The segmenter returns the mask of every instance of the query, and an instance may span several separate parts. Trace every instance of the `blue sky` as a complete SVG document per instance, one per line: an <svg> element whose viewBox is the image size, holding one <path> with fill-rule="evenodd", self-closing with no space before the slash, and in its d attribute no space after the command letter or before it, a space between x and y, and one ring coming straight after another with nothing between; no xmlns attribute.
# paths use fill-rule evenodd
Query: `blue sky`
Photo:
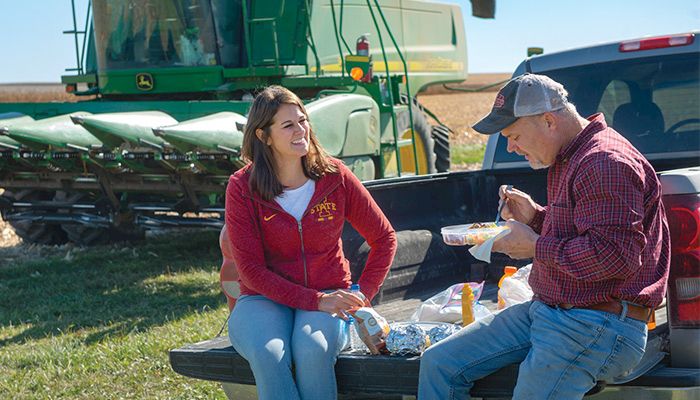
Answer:
<svg viewBox="0 0 700 400"><path fill-rule="evenodd" d="M470 73L509 72L526 56L527 47L538 46L549 52L591 44L654 35L700 30L700 2L693 0L592 0L584 1L562 0L496 0L496 19L486 20L472 17L469 0L442 0L462 5L466 28ZM3 0L0 15L0 51L3 59L0 63L0 83L25 82L58 82L65 69L76 66L73 37L60 33L72 28L72 15L70 11L70 0ZM79 27L83 25L86 0L75 0Z"/></svg>

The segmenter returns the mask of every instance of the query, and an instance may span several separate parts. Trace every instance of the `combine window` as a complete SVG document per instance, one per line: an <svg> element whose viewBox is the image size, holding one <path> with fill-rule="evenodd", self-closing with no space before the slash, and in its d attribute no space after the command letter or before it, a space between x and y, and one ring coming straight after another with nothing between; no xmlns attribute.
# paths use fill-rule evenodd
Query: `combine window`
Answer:
<svg viewBox="0 0 700 400"><path fill-rule="evenodd" d="M217 65L216 40L210 3L206 0L151 0L145 1L123 0L93 0L95 39L98 62L101 70L115 70L154 67Z"/></svg>

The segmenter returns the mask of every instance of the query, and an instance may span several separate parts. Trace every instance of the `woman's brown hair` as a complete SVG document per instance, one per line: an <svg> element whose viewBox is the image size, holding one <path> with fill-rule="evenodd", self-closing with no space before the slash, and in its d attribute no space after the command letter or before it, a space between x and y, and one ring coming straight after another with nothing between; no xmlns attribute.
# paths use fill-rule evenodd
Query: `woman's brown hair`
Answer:
<svg viewBox="0 0 700 400"><path fill-rule="evenodd" d="M296 94L281 86L274 85L266 88L256 96L251 107L245 127L242 148L242 156L244 160L252 163L249 184L252 192L256 192L265 200L269 201L282 193L285 188L280 182L277 176L273 153L267 142L273 120L281 105L286 104L297 105L308 121L308 114L302 102ZM317 180L327 173L334 173L338 171L336 166L330 162L330 158L320 144L311 126L310 128L309 137L309 149L307 154L301 158L304 173L309 179ZM259 128L263 133L259 139L256 133Z"/></svg>

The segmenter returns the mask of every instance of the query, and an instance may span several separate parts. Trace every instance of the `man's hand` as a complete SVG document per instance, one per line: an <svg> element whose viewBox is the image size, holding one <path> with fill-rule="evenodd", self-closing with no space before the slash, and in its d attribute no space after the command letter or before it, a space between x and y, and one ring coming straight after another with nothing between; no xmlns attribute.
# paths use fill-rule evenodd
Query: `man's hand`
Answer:
<svg viewBox="0 0 700 400"><path fill-rule="evenodd" d="M506 254L512 258L517 259L522 259L533 258L535 254L536 241L540 237L529 226L517 221L510 219L506 222L506 226L510 228L511 232L495 241L492 248L492 252L497 252Z"/></svg>
<svg viewBox="0 0 700 400"><path fill-rule="evenodd" d="M517 189L506 190L507 185L502 185L499 189L499 207L504 202L506 203L501 212L501 217L504 219L513 219L519 222L527 224L533 219L536 213L536 204L529 195Z"/></svg>
<svg viewBox="0 0 700 400"><path fill-rule="evenodd" d="M365 301L359 297L349 292L342 290L333 291L335 292L323 294L319 301L318 307L319 311L323 311L333 315L335 315L342 319L347 320L347 316L346 311L356 308L365 307Z"/></svg>

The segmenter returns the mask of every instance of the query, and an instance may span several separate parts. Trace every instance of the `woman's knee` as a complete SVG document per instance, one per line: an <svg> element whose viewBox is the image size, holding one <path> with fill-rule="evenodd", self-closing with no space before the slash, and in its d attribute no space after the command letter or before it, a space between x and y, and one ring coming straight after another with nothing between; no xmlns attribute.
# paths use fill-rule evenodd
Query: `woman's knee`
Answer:
<svg viewBox="0 0 700 400"><path fill-rule="evenodd" d="M341 349L337 348L337 338L330 338L326 335L321 335L317 334L312 336L311 335L297 334L293 340L293 345L292 352L295 364L316 365L333 365L337 356Z"/></svg>
<svg viewBox="0 0 700 400"><path fill-rule="evenodd" d="M294 362L298 364L311 365L333 365L337 354L326 347L321 346L314 342L307 342L307 345L299 345L294 347L293 354Z"/></svg>
<svg viewBox="0 0 700 400"><path fill-rule="evenodd" d="M292 361L291 350L288 345L286 345L279 339L273 339L263 345L257 347L251 351L247 352L246 358L249 363L271 368L285 368L291 366Z"/></svg>
<svg viewBox="0 0 700 400"><path fill-rule="evenodd" d="M303 361L306 362L334 362L336 357L340 352L347 339L346 326L343 321L317 312L303 313L298 312L292 337L292 345L293 355L295 362Z"/></svg>

